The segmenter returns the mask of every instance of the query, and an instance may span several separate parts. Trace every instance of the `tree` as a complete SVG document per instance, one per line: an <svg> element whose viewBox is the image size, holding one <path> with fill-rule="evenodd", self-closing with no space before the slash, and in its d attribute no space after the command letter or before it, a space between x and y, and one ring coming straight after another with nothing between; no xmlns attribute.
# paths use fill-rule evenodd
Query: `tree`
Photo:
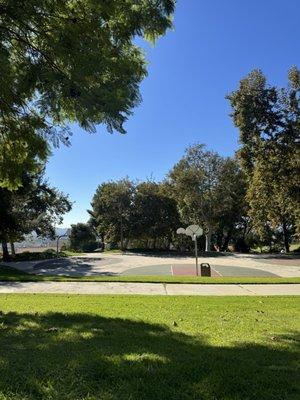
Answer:
<svg viewBox="0 0 300 400"><path fill-rule="evenodd" d="M282 231L285 250L289 251L290 235L296 226L300 233L300 151L299 147L300 129L300 71L294 66L289 72L289 84L287 88L279 88L267 85L266 79L262 72L258 70L252 72L240 82L239 88L228 96L233 111L232 116L235 126L239 129L241 146L239 156L248 179L249 185L247 196L250 207L249 214L253 221L253 225L262 238L270 228Z"/></svg>
<svg viewBox="0 0 300 400"><path fill-rule="evenodd" d="M182 220L187 224L194 223L202 225L205 229L206 241L206 251L210 251L211 239L212 233L216 227L217 221L217 206L216 197L214 196L218 181L222 159L217 153L210 151L206 151L203 143L188 147L184 156L174 167L169 174L169 181L174 189L174 195L178 204Z"/></svg>
<svg viewBox="0 0 300 400"><path fill-rule="evenodd" d="M179 217L175 200L169 196L163 184L150 181L139 183L136 187L134 200L133 215L133 226L134 224L133 237L141 239L151 239L153 242L153 246L155 249L158 240L167 241L167 245L171 242L172 237L179 225Z"/></svg>
<svg viewBox="0 0 300 400"><path fill-rule="evenodd" d="M120 242L121 248L127 247L129 241L136 241L140 247L142 242L147 242L146 248L151 241L154 248L159 240L161 246L166 247L170 242L175 231L179 224L179 217L175 200L168 195L164 184L150 181L135 184L127 179L125 179L115 182L109 182L101 184L96 191L91 204L93 209L89 211L91 216L90 223L102 237L102 241L104 241L104 236L110 240Z"/></svg>
<svg viewBox="0 0 300 400"><path fill-rule="evenodd" d="M120 241L122 250L124 247L124 239L130 237L132 231L131 216L133 207L134 185L129 179L124 179L116 182L106 182L99 185L93 198L91 204L92 208L89 212L97 225L99 234L103 236L103 242L104 240L104 235L114 241Z"/></svg>
<svg viewBox="0 0 300 400"><path fill-rule="evenodd" d="M72 250L90 251L95 250L96 246L97 246L96 241L96 237L90 225L82 223L77 223L79 224L75 224L71 225L71 230L69 238L70 240L70 246Z"/></svg>
<svg viewBox="0 0 300 400"><path fill-rule="evenodd" d="M40 170L40 165L46 161L49 154L49 147L47 143L40 134L41 130L46 129L46 125L41 118L31 115L15 116L17 115L6 115L5 117L3 112L0 116L0 187L7 188L11 190L15 190L22 185L22 180L24 171L33 174L38 174ZM0 102L0 114L1 112L1 100Z"/></svg>
<svg viewBox="0 0 300 400"><path fill-rule="evenodd" d="M270 158L257 160L255 168L249 186L247 197L249 204L249 215L253 222L254 227L261 240L266 240L270 243L272 237L279 231L282 233L284 247L286 252L289 252L289 244L293 233L295 233L295 212L299 211L299 206L292 201L284 189L289 185L284 181L290 177L286 176L280 174L280 169L275 170L274 167L278 165L279 157L272 162Z"/></svg>
<svg viewBox="0 0 300 400"><path fill-rule="evenodd" d="M66 0L30 0L25 2L20 0L3 0L0 5L0 137L1 153L8 152L6 157L0 157L0 183L2 187L16 188L21 185L20 159L26 159L29 173L37 170L36 158L44 159L46 149L40 138L52 140L57 146L60 141L68 144L70 133L67 124L76 121L83 129L93 132L96 124L105 124L109 132L125 132L123 125L135 106L140 102L139 84L147 73L143 52L133 40L137 37L142 37L153 41L172 26L171 18L175 5L175 0L146 0L138 2L134 0L116 0L112 1L100 0Z"/></svg>
<svg viewBox="0 0 300 400"><path fill-rule="evenodd" d="M25 235L34 231L40 236L50 237L54 237L55 233L55 225L61 223L63 214L71 210L71 204L67 196L50 186L44 178L44 171L40 170L39 174L35 174L23 173L22 181L22 185L17 191L10 191L4 188L0 189L0 241L2 242L3 254L3 259L8 259L7 242L13 243L15 241L22 241Z"/></svg>
<svg viewBox="0 0 300 400"><path fill-rule="evenodd" d="M236 157L232 158L223 158L220 168L218 179L214 196L216 197L215 206L217 226L216 229L216 242L221 251L226 251L230 242L234 237L236 240L240 225L244 225L247 212L246 192L247 188L245 176Z"/></svg>
<svg viewBox="0 0 300 400"><path fill-rule="evenodd" d="M173 192L177 202L182 219L187 224L199 224L204 228L206 240L205 250L209 252L211 245L211 240L213 233L215 238L216 243L221 250L226 250L237 224L241 221L242 217L245 213L245 203L244 199L245 191L245 180L242 172L236 159L227 158L223 158L215 152L205 150L205 146L201 144L197 144L188 148L184 156L174 167L170 172L168 178L170 184L173 188Z"/></svg>

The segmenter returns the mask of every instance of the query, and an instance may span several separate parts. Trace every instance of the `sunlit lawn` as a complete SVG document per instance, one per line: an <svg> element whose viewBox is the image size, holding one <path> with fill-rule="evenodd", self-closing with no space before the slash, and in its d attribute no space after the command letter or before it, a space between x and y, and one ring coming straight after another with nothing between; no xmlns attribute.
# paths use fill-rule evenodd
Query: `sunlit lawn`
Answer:
<svg viewBox="0 0 300 400"><path fill-rule="evenodd" d="M295 283L300 284L300 277L220 277L198 277L188 276L148 275L142 275L138 276L130 275L126 276L122 275L117 275L111 276L107 275L91 276L74 276L42 275L30 274L9 266L4 265L0 265L0 282L29 282L52 281L66 282L79 281L83 282L87 281L106 282L129 282L152 283L186 283L195 284L199 283L204 284L259 284L263 283L268 284L280 284Z"/></svg>
<svg viewBox="0 0 300 400"><path fill-rule="evenodd" d="M0 400L13 400L39 399L72 400L123 400L166 399L243 400L299 400L299 346L297 349L297 331L300 327L300 298L294 297L247 297L172 297L52 295L0 295Z"/></svg>

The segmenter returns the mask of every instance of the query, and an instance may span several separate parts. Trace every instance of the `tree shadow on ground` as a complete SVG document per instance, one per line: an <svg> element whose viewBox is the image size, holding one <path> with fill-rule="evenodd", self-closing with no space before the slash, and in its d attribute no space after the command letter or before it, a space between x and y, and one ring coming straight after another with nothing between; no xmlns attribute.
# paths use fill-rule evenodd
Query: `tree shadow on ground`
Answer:
<svg viewBox="0 0 300 400"><path fill-rule="evenodd" d="M0 316L0 398L7 400L45 399L50 400L97 400L138 400L159 399L250 400L294 400L299 399L299 392L297 368L299 337L292 333L275 339L281 344L277 348L272 341L269 345L249 344L245 343L230 347L219 347L208 344L204 336L190 336L172 331L165 326L123 319L105 318L96 315L52 313L42 314L25 314L7 313Z"/></svg>
<svg viewBox="0 0 300 400"><path fill-rule="evenodd" d="M68 259L64 258L54 259L42 261L36 264L32 268L32 272L38 274L47 275L51 275L80 276L96 276L117 275L112 272L103 270L104 268L117 263L121 262L121 260L115 259L85 257L75 258L74 257ZM94 269L96 268L102 268L100 269Z"/></svg>
<svg viewBox="0 0 300 400"><path fill-rule="evenodd" d="M178 252L180 251L165 251L145 250L133 251L129 250L123 254L127 256L143 256L147 257L166 258L170 258L185 259L188 257L194 257L194 251ZM199 251L201 252L198 252L199 257L223 257L234 256L234 254L232 253L221 252L211 251L207 252L203 251Z"/></svg>

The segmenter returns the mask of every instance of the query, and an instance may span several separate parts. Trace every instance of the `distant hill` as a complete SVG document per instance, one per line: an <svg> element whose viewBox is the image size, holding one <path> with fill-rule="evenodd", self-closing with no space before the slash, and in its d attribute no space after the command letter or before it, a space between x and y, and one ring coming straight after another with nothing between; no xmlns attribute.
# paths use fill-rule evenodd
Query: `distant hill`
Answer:
<svg viewBox="0 0 300 400"><path fill-rule="evenodd" d="M16 248L21 247L45 247L53 245L55 241L49 238L45 238L37 236L34 232L32 234L26 235L25 240L21 242L19 242L15 244ZM60 236L66 233L69 228L55 228L56 236Z"/></svg>
<svg viewBox="0 0 300 400"><path fill-rule="evenodd" d="M56 228L56 235L59 236L66 233L69 228Z"/></svg>

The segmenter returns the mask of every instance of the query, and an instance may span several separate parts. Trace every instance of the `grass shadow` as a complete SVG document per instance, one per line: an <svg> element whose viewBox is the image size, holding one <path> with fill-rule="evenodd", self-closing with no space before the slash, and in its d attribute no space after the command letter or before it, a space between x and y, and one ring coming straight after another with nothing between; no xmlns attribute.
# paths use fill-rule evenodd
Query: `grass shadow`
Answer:
<svg viewBox="0 0 300 400"><path fill-rule="evenodd" d="M45 399L50 400L78 399L83 400L127 400L174 399L235 400L239 399L290 400L299 399L299 377L297 373L297 360L299 360L299 337L294 333L288 333L284 336L276 338L282 346L251 344L244 343L231 347L219 347L210 345L202 335L190 336L171 330L167 326L125 319L109 318L88 314L51 313L19 314L11 312L0 316L0 399L9 400Z"/></svg>

